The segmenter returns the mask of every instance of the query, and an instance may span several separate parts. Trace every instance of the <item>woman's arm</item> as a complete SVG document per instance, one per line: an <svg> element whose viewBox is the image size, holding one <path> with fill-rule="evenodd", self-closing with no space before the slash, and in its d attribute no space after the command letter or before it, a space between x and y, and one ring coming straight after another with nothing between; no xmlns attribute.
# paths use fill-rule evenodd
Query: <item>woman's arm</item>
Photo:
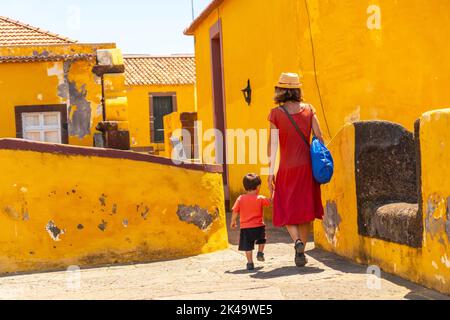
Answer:
<svg viewBox="0 0 450 320"><path fill-rule="evenodd" d="M316 114L314 114L313 117L312 127L314 135L323 143L324 143L324 140L322 132L318 118Z"/></svg>
<svg viewBox="0 0 450 320"><path fill-rule="evenodd" d="M270 167L268 183L269 184L269 188L272 198L275 188L275 171L277 155L278 150L279 138L279 132L276 126L272 123L270 123L270 131L268 143L268 149L269 167Z"/></svg>

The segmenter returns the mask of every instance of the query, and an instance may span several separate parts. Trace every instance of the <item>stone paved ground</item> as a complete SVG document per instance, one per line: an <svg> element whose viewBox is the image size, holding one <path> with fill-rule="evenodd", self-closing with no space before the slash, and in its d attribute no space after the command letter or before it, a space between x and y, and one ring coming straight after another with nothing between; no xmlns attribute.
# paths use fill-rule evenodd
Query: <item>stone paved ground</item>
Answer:
<svg viewBox="0 0 450 320"><path fill-rule="evenodd" d="M285 232L270 228L270 244L266 249L267 263L257 265L257 270L253 272L245 271L245 258L236 248L238 234L234 230L230 235L231 249L216 253L183 259L153 263L82 270L79 289L71 287L72 282L68 282L67 272L59 272L12 276L0 278L0 299L176 299L187 300L222 299L249 299L253 300L264 299L409 299L450 299L446 296L394 276L382 274L381 289L368 289L367 282L366 267L358 265L332 254L314 248L313 244L307 245L311 263L305 269L299 269L293 266L293 249Z"/></svg>

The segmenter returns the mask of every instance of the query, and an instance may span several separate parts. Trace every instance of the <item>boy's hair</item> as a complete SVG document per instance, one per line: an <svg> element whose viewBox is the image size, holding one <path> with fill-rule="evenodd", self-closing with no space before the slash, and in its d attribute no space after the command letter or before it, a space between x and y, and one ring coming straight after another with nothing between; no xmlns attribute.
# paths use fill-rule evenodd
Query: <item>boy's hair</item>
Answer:
<svg viewBox="0 0 450 320"><path fill-rule="evenodd" d="M247 192L257 190L258 187L261 186L262 182L261 178L256 174L250 173L252 174L247 174L244 178L243 183L244 187Z"/></svg>

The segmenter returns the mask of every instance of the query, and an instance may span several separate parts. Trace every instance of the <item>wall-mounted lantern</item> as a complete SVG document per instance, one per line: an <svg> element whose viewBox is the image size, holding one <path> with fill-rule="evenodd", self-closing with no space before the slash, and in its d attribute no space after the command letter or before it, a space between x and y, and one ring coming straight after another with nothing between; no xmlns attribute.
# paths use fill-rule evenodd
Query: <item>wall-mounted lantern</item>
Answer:
<svg viewBox="0 0 450 320"><path fill-rule="evenodd" d="M252 96L252 91L250 82L250 78L248 81L247 87L245 89L241 90L243 92L245 100L249 106L250 104L251 106Z"/></svg>

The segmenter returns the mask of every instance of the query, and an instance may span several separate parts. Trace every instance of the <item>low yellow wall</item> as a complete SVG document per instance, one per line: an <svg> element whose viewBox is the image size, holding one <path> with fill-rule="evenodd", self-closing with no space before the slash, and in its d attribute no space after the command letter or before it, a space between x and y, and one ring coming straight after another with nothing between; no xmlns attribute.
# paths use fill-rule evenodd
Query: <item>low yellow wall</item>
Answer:
<svg viewBox="0 0 450 320"><path fill-rule="evenodd" d="M0 144L0 165L2 169L0 208L0 273L51 270L65 268L71 265L92 266L107 264L149 261L187 256L205 253L226 248L228 243L225 219L222 177L215 166L187 165L183 168L172 165L170 160L129 152L35 143L12 139L1 139Z"/></svg>
<svg viewBox="0 0 450 320"><path fill-rule="evenodd" d="M326 210L324 221L315 222L315 241L317 247L336 253L361 263L380 266L384 271L395 274L450 295L450 183L447 178L450 174L450 138L450 109L430 112L423 115L420 120L421 164L424 232L423 239L423 246L419 249L382 240L361 236L358 232L357 218L358 214L355 175L355 129L352 124L348 124L342 129L331 143L330 148L335 160L335 175L331 183L322 187L324 205L331 209L335 204L338 217L331 217L333 210Z"/></svg>
<svg viewBox="0 0 450 320"><path fill-rule="evenodd" d="M150 102L149 93L155 93L176 92L177 100L178 112L195 112L195 85L154 86L127 86L127 92L129 107L130 132L132 141L132 147L147 147L152 145L150 130Z"/></svg>

